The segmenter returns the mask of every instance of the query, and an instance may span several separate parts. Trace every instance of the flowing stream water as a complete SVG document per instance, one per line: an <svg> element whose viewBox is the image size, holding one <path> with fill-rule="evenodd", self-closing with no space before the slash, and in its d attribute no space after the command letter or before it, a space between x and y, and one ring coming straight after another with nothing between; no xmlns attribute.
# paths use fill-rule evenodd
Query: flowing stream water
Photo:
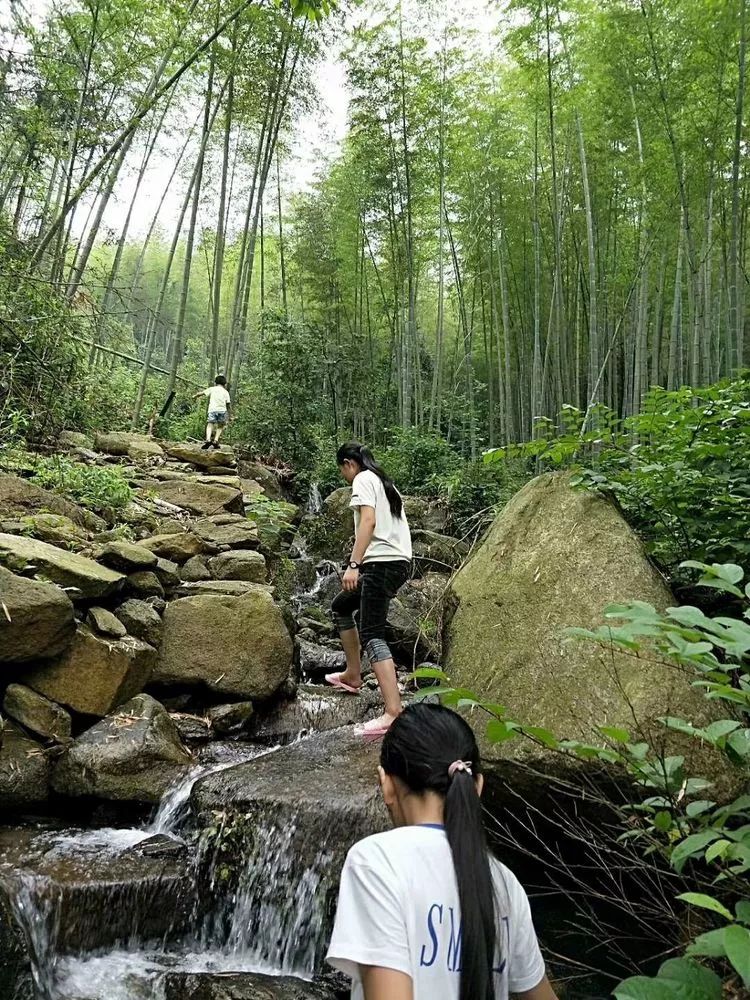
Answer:
<svg viewBox="0 0 750 1000"><path fill-rule="evenodd" d="M42 1000L160 1000L159 978L168 972L258 972L311 977L322 955L325 916L318 891L327 860L322 848L313 864L300 874L293 853L294 823L280 831L270 816L253 829L253 855L244 858L237 885L224 897L216 893L214 908L206 914L196 902L188 928L174 941L145 940L135 919L128 939L109 950L91 951L61 947L60 933L65 907L63 892L53 879L30 866L14 871L12 904L16 918L28 938L36 994ZM123 864L124 853L157 835L181 839L190 824L189 796L196 781L206 775L279 749L240 744L226 744L217 759L199 765L167 791L149 825L130 829L107 828L83 831L41 832L32 839L32 857L43 858L45 864L91 864L109 859L116 866ZM105 923L111 916L111 908L138 907L137 901L122 895L122 886L110 897L99 889L98 915ZM207 858L189 844L195 878ZM208 878L215 888L219 876L208 865Z"/></svg>

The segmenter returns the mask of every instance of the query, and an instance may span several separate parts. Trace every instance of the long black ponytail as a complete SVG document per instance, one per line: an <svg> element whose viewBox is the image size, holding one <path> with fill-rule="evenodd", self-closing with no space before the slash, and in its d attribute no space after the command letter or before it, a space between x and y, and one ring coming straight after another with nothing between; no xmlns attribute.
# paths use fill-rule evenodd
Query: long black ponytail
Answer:
<svg viewBox="0 0 750 1000"><path fill-rule="evenodd" d="M345 461L349 460L357 463L364 469L373 473L381 480L393 516L397 518L401 517L403 509L402 499L393 482L382 467L377 463L370 449L356 442L348 442L338 449L336 460L338 466L342 466Z"/></svg>
<svg viewBox="0 0 750 1000"><path fill-rule="evenodd" d="M462 918L460 1000L495 1000L494 969L499 947L495 892L479 797L474 780L481 770L478 747L472 729L459 715L440 705L418 703L408 707L391 726L384 739L381 754L381 765L387 774L399 778L415 793L436 792L445 797L444 816L445 828L454 863Z"/></svg>

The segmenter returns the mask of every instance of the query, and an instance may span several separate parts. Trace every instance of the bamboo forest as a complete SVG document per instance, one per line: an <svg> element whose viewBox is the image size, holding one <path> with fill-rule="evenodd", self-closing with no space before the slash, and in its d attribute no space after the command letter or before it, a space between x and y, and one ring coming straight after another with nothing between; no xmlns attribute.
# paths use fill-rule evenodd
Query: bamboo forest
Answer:
<svg viewBox="0 0 750 1000"><path fill-rule="evenodd" d="M739 1000L750 997L750 122L747 95L749 0L0 0L0 1000L674 1000Z"/></svg>

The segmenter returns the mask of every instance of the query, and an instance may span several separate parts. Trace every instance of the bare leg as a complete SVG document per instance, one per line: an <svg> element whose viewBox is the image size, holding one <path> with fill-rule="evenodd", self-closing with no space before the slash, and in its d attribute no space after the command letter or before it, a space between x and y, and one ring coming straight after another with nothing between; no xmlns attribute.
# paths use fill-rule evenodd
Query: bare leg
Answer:
<svg viewBox="0 0 750 1000"><path fill-rule="evenodd" d="M340 674L340 680L354 687L359 687L362 683L362 678L359 634L357 628L341 631L340 636L342 645L346 658L346 670Z"/></svg>
<svg viewBox="0 0 750 1000"><path fill-rule="evenodd" d="M216 424L211 423L207 423L206 428L206 441L210 443L212 440L213 432Z"/></svg>
<svg viewBox="0 0 750 1000"><path fill-rule="evenodd" d="M221 436L225 428L225 425L217 424L214 434L214 443L218 443Z"/></svg>
<svg viewBox="0 0 750 1000"><path fill-rule="evenodd" d="M379 721L388 726L401 714L402 708L401 697L398 687L395 664L392 658L378 661L373 663L373 669L379 684L384 703L384 714Z"/></svg>

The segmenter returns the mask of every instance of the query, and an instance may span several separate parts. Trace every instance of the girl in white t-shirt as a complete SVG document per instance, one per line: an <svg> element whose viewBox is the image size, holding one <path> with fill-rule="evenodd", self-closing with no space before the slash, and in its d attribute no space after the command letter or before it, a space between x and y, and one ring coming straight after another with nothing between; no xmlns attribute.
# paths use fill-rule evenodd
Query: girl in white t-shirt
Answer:
<svg viewBox="0 0 750 1000"><path fill-rule="evenodd" d="M513 873L488 853L480 803L483 782L477 745L471 729L461 717L443 706L420 703L407 708L390 728L383 741L379 773L383 796L396 829L361 840L350 850L342 874L336 918L327 960L352 978L352 1000L507 1000L510 994L530 1000L555 1000L536 938L526 894Z"/></svg>
<svg viewBox="0 0 750 1000"><path fill-rule="evenodd" d="M379 466L368 448L352 441L340 447L337 453L337 463L343 477L352 487L351 505L354 514L355 542L342 582L343 589L332 601L332 610L346 657L346 670L324 677L329 684L356 695L362 684L360 647L364 648L372 664L384 701L384 714L360 727L360 734L367 740L381 738L401 711L401 700L393 658L386 640L387 619L390 601L410 576L412 552L411 536L401 495L383 469Z"/></svg>

